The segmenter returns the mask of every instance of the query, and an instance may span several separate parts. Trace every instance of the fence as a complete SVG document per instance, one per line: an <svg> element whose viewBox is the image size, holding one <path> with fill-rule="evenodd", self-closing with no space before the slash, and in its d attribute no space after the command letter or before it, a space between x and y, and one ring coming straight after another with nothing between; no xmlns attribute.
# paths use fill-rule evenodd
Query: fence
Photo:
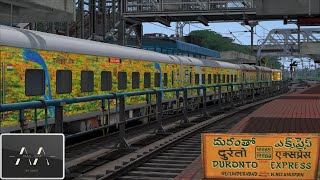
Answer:
<svg viewBox="0 0 320 180"><path fill-rule="evenodd" d="M203 114L207 116L207 103L214 101L217 102L221 108L222 93L227 93L227 98L232 106L235 97L239 98L239 99L243 105L246 96L250 95L253 102L255 99L255 95L258 91L263 94L264 98L275 95L273 93L282 93L286 91L288 87L288 81L269 81L267 82L237 83L227 84L220 84L208 86L201 86L181 88L164 89L156 90L151 90L135 92L118 93L102 95L90 96L73 98L50 100L45 100L7 104L2 104L0 107L0 112L13 111L19 111L19 121L22 129L25 122L24 113L24 109L34 109L36 115L37 109L45 109L45 113L49 107L55 107L55 115L54 119L55 123L54 133L63 133L63 109L65 105L70 104L94 101L101 101L101 107L102 117L105 118L105 111L110 110L110 106L106 106L106 100L114 99L118 100L119 108L119 146L124 147L128 146L125 140L125 124L127 121L134 120L141 118L155 116L157 123L157 127L156 132L161 133L165 132L162 126L162 116L164 112L172 110L173 109L163 110L162 93L175 92L178 102L182 93L182 106L177 106L176 110L182 110L183 112L181 117L184 121L182 122L189 122L187 115L190 104L188 104L188 91L197 90L198 98L201 98L200 103ZM125 113L126 109L125 101L126 97L134 96L138 96L141 95L146 95L146 100L150 106L150 95L155 95L156 97L155 103L156 109L155 113L149 114L131 119L126 119ZM207 100L207 94L208 90L213 91L213 100ZM103 130L110 125L103 123L102 125L94 130ZM45 114L45 127L47 133L48 131L48 117L46 112ZM223 87L227 88L227 92L222 92ZM36 123L37 119L35 119L35 125Z"/></svg>

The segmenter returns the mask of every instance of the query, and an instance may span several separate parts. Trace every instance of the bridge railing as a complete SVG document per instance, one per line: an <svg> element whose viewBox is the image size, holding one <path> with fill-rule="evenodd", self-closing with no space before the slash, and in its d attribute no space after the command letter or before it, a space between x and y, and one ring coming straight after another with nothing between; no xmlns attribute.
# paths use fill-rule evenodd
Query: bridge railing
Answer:
<svg viewBox="0 0 320 180"><path fill-rule="evenodd" d="M188 91L197 90L197 97L202 100L197 103L203 107L201 109L204 115L208 116L207 109L207 104L211 101L207 99L207 92L213 93L214 98L212 101L217 101L221 108L223 90L227 92L227 98L233 107L233 102L235 95L244 103L245 96L251 95L254 102L256 91L263 90L265 97L271 96L276 92L286 92L288 85L288 81L266 81L262 82L238 83L224 84L219 84L207 86L201 86L181 88L177 88L131 92L108 94L82 97L48 100L33 101L8 104L4 104L0 105L0 112L15 111L19 111L19 120L22 133L25 123L24 115L25 109L35 109L35 113L37 109L44 109L46 110L50 107L54 107L55 115L54 119L55 125L54 133L63 133L63 122L64 116L63 110L65 105L79 103L95 101L101 101L101 106L102 118L105 118L105 112L110 111L110 106L106 106L106 100L115 99L119 102L119 107L117 113L119 113L119 146L123 147L127 147L128 145L125 140L125 123L134 119L128 119L125 114L126 110L126 106L125 101L127 97L135 96L146 95L146 100L149 105L154 102L150 102L150 95L156 95L155 106L156 108L155 113L144 116L140 116L137 118L149 117L151 116L156 117L157 125L156 132L161 133L165 132L162 126L163 113L166 112L163 108L163 93L176 92L176 102L179 103L182 95L182 106L177 106L177 108L172 110L182 110L182 118L183 122L189 122L187 115L189 106L195 105L188 103ZM91 131L100 130L104 130L111 125L106 123L105 119L101 126ZM45 114L45 129L48 133L48 118ZM77 136L81 134L69 135L71 136Z"/></svg>
<svg viewBox="0 0 320 180"><path fill-rule="evenodd" d="M147 1L135 0L125 0L125 13L142 12L169 12L176 11L174 12L183 11L199 11L222 10L240 10L253 9L256 7L255 0L237 0L233 1L207 0L174 0L176 1L168 0L151 0Z"/></svg>

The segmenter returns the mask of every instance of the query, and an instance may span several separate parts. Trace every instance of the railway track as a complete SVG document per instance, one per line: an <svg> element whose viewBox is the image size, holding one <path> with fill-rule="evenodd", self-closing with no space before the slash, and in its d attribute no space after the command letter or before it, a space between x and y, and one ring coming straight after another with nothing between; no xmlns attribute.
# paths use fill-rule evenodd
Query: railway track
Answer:
<svg viewBox="0 0 320 180"><path fill-rule="evenodd" d="M135 150L129 151L132 153L123 154L119 155L113 154L114 158L108 157L110 161L103 163L96 163L101 157L94 160L88 163L88 167L92 165L92 169L86 171L76 178L77 180L84 179L101 180L108 179L171 179L175 177L196 158L201 154L201 133L206 132L215 132L223 133L228 131L233 125L252 112L261 105L278 97L278 96L262 100L232 109L219 115L215 114L212 118L201 119L196 119L183 129L171 135L164 135L157 141L150 143L148 138L139 140L140 144L146 143Z"/></svg>
<svg viewBox="0 0 320 180"><path fill-rule="evenodd" d="M197 157L201 154L201 139L200 134L204 132L217 132L221 133L226 132L236 123L256 109L259 105L277 98L277 96L255 102L237 107L241 102L235 102L232 104L224 104L225 109L233 105L237 108L232 108L224 112L216 106L208 106L207 110L213 117L198 116L203 112L195 112L188 114L192 123L183 124L179 124L182 118L178 116L164 120L164 127L169 134L155 134L152 131L153 127L152 123L148 125L140 125L126 130L126 137L132 148L126 149L113 149L114 144L117 140L117 133L111 134L110 135L89 140L67 147L66 152L66 164L67 172L66 179L85 179L87 180L92 179L97 180L108 179L158 179L169 179L175 177Z"/></svg>
<svg viewBox="0 0 320 180"><path fill-rule="evenodd" d="M228 131L234 124L238 122L243 118L258 108L259 107L255 107L245 112L237 113L226 119L213 124L211 127L205 128L205 130L200 131L190 135L182 140L175 143L170 147L143 163L121 176L115 179L124 180L133 180L137 179L142 180L151 179L155 180L166 179L172 179L179 174L201 154L201 133L224 133Z"/></svg>
<svg viewBox="0 0 320 180"><path fill-rule="evenodd" d="M104 157L99 159L99 163L104 163L108 162L116 157L120 157L131 152L131 150L115 150L114 147L118 141L118 132L114 132L104 136L100 136L95 138L82 141L78 143L67 146L65 151L66 153L66 167L70 173L74 175L71 176L76 176L85 172L91 169L91 166L87 166L88 162L91 162L91 159L103 155L107 155L111 158ZM147 124L143 124L132 127L126 129L126 137L129 143L133 144L136 139L134 138L139 138L139 135L143 135L147 132L151 134L150 129L154 129L156 125L156 121L152 121ZM164 124L171 124L176 120L172 119L173 120L168 120L164 121ZM161 139L161 136L157 137Z"/></svg>

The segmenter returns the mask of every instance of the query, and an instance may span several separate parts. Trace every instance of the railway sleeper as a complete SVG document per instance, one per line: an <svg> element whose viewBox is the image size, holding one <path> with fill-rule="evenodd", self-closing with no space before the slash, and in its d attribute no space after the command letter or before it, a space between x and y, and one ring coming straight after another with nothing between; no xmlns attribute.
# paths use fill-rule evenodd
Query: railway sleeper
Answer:
<svg viewBox="0 0 320 180"><path fill-rule="evenodd" d="M149 177L135 176L123 176L117 179L120 180L163 180L163 177L158 178L156 177L151 177L153 178Z"/></svg>
<svg viewBox="0 0 320 180"><path fill-rule="evenodd" d="M147 162L143 164L143 167L151 167L158 168L156 167L163 168L168 168L183 169L185 168L189 165L183 164L174 164L158 163Z"/></svg>
<svg viewBox="0 0 320 180"><path fill-rule="evenodd" d="M180 154L178 153L168 153L164 152L164 153L159 154L159 156L175 156ZM190 157L194 157L194 158L198 157L198 154L188 154L184 153L183 156Z"/></svg>
<svg viewBox="0 0 320 180"><path fill-rule="evenodd" d="M140 171L151 172L166 172L175 173L179 173L184 170L182 169L184 168L172 168L168 169L170 168L158 167L148 167L143 166L139 167L133 169L136 171Z"/></svg>
<svg viewBox="0 0 320 180"><path fill-rule="evenodd" d="M157 156L153 159L155 159L164 160L162 159L167 160L178 160L187 161L191 160L191 161L195 159L194 157L183 157L169 156ZM178 155L182 155L180 154L175 154Z"/></svg>
<svg viewBox="0 0 320 180"><path fill-rule="evenodd" d="M137 171L131 171L127 173L127 175L132 176L140 176L155 177L171 178L172 178L176 177L177 173L165 172L153 172Z"/></svg>
<svg viewBox="0 0 320 180"><path fill-rule="evenodd" d="M199 148L196 146L200 144L194 144L186 145L180 144L175 147L182 148L186 148L188 150L190 149L195 150Z"/></svg>
<svg viewBox="0 0 320 180"><path fill-rule="evenodd" d="M147 162L156 163L160 163L175 164L189 164L193 161L191 160L174 160L158 159L151 159Z"/></svg>
<svg viewBox="0 0 320 180"><path fill-rule="evenodd" d="M192 141L194 142L186 141L188 142L184 142L180 145L188 146L192 146L201 145L201 142Z"/></svg>
<svg viewBox="0 0 320 180"><path fill-rule="evenodd" d="M201 152L201 150L192 150L194 151L182 149L181 148L179 149L171 149L166 151L166 152L171 153L181 153L196 154L200 154Z"/></svg>

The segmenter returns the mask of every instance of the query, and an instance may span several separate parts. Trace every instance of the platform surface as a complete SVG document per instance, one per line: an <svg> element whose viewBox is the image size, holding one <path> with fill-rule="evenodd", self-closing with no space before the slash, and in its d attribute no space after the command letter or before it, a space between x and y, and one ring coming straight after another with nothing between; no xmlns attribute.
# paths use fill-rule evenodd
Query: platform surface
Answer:
<svg viewBox="0 0 320 180"><path fill-rule="evenodd" d="M299 90L290 94L282 96L264 105L236 124L228 133L320 133L320 85L312 85L311 87ZM175 178L175 180L202 180L202 164L201 155L192 162L188 167Z"/></svg>
<svg viewBox="0 0 320 180"><path fill-rule="evenodd" d="M232 133L320 133L320 85L314 85L310 87L303 90L297 90L296 92L283 96L268 103L264 105L260 108L252 113L248 116L235 125L229 132Z"/></svg>

